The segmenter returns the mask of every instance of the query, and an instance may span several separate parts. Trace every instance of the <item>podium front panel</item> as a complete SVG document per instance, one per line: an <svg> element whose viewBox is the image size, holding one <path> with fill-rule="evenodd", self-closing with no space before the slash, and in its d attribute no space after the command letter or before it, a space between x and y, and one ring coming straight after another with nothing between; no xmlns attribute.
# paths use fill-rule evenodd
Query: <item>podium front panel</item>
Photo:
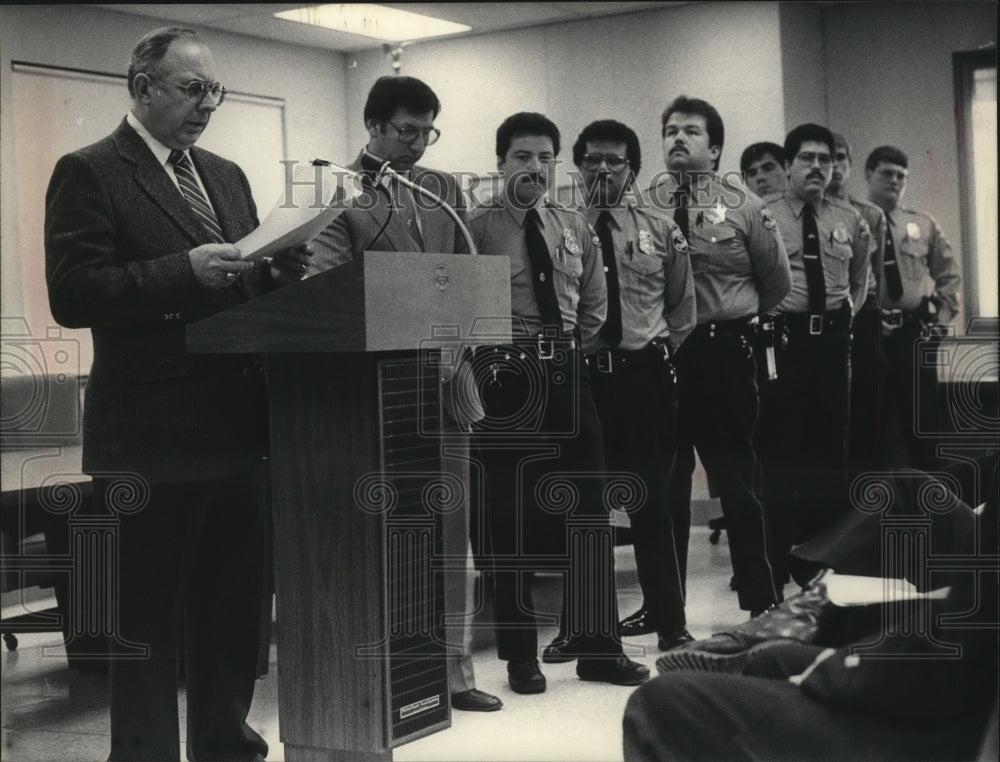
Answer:
<svg viewBox="0 0 1000 762"><path fill-rule="evenodd" d="M444 642L437 630L443 620L443 577L431 572L432 557L441 551L440 513L429 507L429 500L442 476L438 369L420 362L416 354L388 356L346 354L281 354L268 358L267 373L271 399L271 432L279 668L280 733L286 748L377 753L451 725Z"/></svg>

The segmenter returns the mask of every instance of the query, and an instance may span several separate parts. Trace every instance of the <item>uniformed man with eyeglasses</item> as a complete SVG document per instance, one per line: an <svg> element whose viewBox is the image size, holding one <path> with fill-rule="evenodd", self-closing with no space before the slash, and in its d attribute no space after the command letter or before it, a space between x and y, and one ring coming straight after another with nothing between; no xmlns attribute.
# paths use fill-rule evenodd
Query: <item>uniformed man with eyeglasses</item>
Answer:
<svg viewBox="0 0 1000 762"><path fill-rule="evenodd" d="M848 204L825 193L833 171L834 138L827 128L814 124L802 124L788 133L784 145L789 184L784 195L770 204L790 258L793 288L772 311L779 343L775 350L777 379L766 384L761 395L761 427L758 441L763 481L763 493L774 542L773 560L779 584L787 580L787 554L793 544L811 538L832 523L850 505L846 470L849 399L851 323L866 297L870 267L870 230L861 215Z"/></svg>
<svg viewBox="0 0 1000 762"><path fill-rule="evenodd" d="M597 232L608 290L608 312L594 352L587 356L595 403L600 417L609 472L630 472L641 480L640 499L628 507L635 557L649 629L657 633L659 649L666 650L692 639L686 628L685 605L666 486L676 450L677 422L676 376L671 359L696 324L694 285L686 239L670 216L635 197L633 185L641 167L640 144L634 131L620 122L605 119L585 126L573 147L573 161L580 173L584 214ZM553 661L561 651L572 655L572 644L555 643L544 651L545 661Z"/></svg>

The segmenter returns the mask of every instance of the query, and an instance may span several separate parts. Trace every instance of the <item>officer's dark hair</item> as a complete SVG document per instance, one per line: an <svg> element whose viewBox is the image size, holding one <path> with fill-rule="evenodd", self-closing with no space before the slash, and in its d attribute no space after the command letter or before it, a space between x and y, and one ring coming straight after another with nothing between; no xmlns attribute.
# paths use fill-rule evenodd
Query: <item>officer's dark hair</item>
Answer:
<svg viewBox="0 0 1000 762"><path fill-rule="evenodd" d="M546 136L551 138L553 146L554 155L558 155L560 148L560 133L556 125L542 114L535 112L520 112L507 117L496 131L496 154L499 159L504 160L514 138L521 136Z"/></svg>
<svg viewBox="0 0 1000 762"><path fill-rule="evenodd" d="M718 146L720 150L720 158L722 149L724 145L724 124L718 111L704 99L690 98L685 95L681 95L668 105L661 116L661 137L665 136L666 125L671 115L677 113L699 115L705 119L710 146ZM718 169L719 159L716 159L714 169Z"/></svg>
<svg viewBox="0 0 1000 762"><path fill-rule="evenodd" d="M364 109L363 118L366 125L372 120L382 123L389 121L399 108L404 108L412 114L432 113L432 118L436 118L441 108L440 101L434 92L426 83L414 77L399 75L387 75L379 78L370 89Z"/></svg>
<svg viewBox="0 0 1000 762"><path fill-rule="evenodd" d="M833 135L828 128L814 123L806 123L798 126L789 132L785 139L784 150L786 164L790 164L796 157L803 143L809 141L824 143L828 146L831 156L835 153L835 143Z"/></svg>
<svg viewBox="0 0 1000 762"><path fill-rule="evenodd" d="M742 153L740 161L740 168L742 172L746 172L752 164L763 159L769 155L781 166L784 167L785 161L783 148L778 144L771 142L759 142L750 145Z"/></svg>
<svg viewBox="0 0 1000 762"><path fill-rule="evenodd" d="M599 120L591 123L582 130L573 147L573 157L574 165L580 167L588 142L620 142L626 144L626 157L629 162L629 170L637 176L641 167L641 154L639 141L635 132L625 124L614 120Z"/></svg>
<svg viewBox="0 0 1000 762"><path fill-rule="evenodd" d="M127 73L127 85L130 96L135 98L134 79L139 74L145 74L155 77L160 76L161 64L171 43L182 37L192 37L195 41L204 44L196 32L188 28L176 26L158 28L149 32L139 40L132 51Z"/></svg>
<svg viewBox="0 0 1000 762"><path fill-rule="evenodd" d="M880 162L893 164L908 168L908 159L905 153L896 147L887 145L875 148L869 155L866 161L865 167L866 171L874 170Z"/></svg>
<svg viewBox="0 0 1000 762"><path fill-rule="evenodd" d="M850 144L842 134L834 132L833 134L835 145L835 153L837 146L843 146L847 152L848 161L853 162L852 152Z"/></svg>

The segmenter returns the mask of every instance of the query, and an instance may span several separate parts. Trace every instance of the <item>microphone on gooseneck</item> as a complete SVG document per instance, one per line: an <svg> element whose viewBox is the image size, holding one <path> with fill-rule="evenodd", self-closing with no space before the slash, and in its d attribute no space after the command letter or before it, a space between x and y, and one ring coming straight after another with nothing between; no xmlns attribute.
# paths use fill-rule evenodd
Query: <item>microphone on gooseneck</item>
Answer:
<svg viewBox="0 0 1000 762"><path fill-rule="evenodd" d="M361 156L360 163L361 169L374 175L374 182L378 183L384 175L394 176L396 174L389 165L389 161L383 161L364 150Z"/></svg>

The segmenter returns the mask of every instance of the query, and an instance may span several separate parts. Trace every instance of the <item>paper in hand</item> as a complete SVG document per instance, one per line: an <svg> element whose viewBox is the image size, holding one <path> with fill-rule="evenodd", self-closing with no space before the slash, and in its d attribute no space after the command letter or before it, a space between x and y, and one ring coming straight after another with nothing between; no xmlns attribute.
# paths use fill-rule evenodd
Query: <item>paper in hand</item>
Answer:
<svg viewBox="0 0 1000 762"><path fill-rule="evenodd" d="M243 259L259 260L274 256L278 252L308 243L345 210L350 207L363 188L358 173L335 165L317 166L305 165L296 168L294 180L273 206L272 210L255 230L235 244L240 250ZM317 197L321 199L331 198L327 206L317 206Z"/></svg>

